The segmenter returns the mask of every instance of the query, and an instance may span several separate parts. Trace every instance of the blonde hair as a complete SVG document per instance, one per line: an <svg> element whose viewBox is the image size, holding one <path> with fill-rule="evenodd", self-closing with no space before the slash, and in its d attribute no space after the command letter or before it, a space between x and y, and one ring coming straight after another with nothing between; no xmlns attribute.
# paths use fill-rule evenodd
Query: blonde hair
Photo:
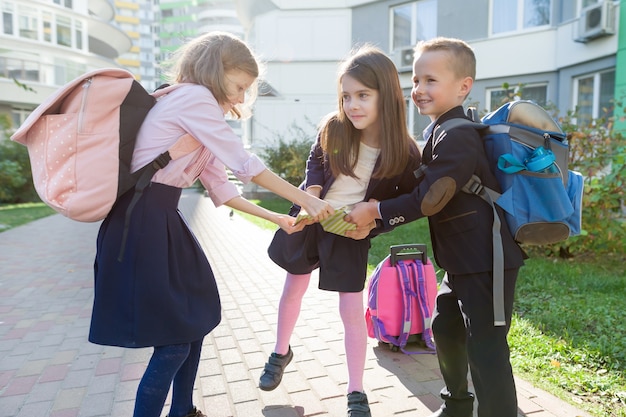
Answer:
<svg viewBox="0 0 626 417"><path fill-rule="evenodd" d="M232 116L240 119L249 116L251 107L258 94L258 79L262 70L260 63L245 42L231 34L224 32L215 31L204 34L192 40L184 45L175 52L172 59L173 63L170 76L171 81L176 83L187 82L199 84L208 88L220 104L227 102L226 78L225 73L232 70L240 70L252 76L255 80L247 92L245 102L234 106L231 111Z"/></svg>
<svg viewBox="0 0 626 417"><path fill-rule="evenodd" d="M465 41L454 38L439 37L428 40L418 42L414 49L415 57L425 52L434 51L445 51L449 57L451 63L450 68L458 79L470 77L474 80L476 75L476 59L473 49Z"/></svg>
<svg viewBox="0 0 626 417"><path fill-rule="evenodd" d="M340 66L338 76L338 111L326 117L322 122L320 133L321 146L327 155L334 175L342 174L355 177L354 169L358 158L361 132L353 126L344 111L341 85L343 77L348 75L367 87L378 91L378 112L380 131L380 160L371 176L375 178L390 178L403 172L411 157L411 142L414 142L408 131L406 117L406 104L396 68L392 61L378 48L368 43L351 51L349 57Z"/></svg>

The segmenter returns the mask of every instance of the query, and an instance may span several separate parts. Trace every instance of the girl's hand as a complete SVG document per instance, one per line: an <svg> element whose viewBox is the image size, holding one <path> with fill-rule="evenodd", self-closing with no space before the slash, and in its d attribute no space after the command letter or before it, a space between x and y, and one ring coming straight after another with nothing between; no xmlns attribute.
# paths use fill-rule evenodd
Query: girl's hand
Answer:
<svg viewBox="0 0 626 417"><path fill-rule="evenodd" d="M301 221L295 224L295 218L289 215L277 214L275 219L275 223L283 230L288 234L290 234L302 231L307 224L308 226L308 221Z"/></svg>
<svg viewBox="0 0 626 417"><path fill-rule="evenodd" d="M334 209L329 203L314 196L307 194L307 199L302 206L306 212L310 215L315 222L318 222L327 218L334 213Z"/></svg>
<svg viewBox="0 0 626 417"><path fill-rule="evenodd" d="M372 222L364 227L357 227L356 229L352 230L348 230L345 232L345 236L351 238L355 240L360 240L365 238L370 235L371 230L375 228L376 227L376 223L377 222L373 221Z"/></svg>

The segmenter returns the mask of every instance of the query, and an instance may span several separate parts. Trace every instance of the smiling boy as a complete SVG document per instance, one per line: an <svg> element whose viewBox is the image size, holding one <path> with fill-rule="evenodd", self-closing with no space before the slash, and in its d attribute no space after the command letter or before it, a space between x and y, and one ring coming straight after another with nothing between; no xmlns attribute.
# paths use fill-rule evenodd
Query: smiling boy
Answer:
<svg viewBox="0 0 626 417"><path fill-rule="evenodd" d="M423 153L423 164L419 171L421 182L412 192L389 200L358 204L346 219L360 226L379 218L386 227L402 225L422 217L428 217L435 259L446 272L438 294L432 321L432 327L441 372L446 385L440 392L445 404L430 417L472 417L474 394L469 391L467 374L469 368L477 399L479 417L517 417L517 401L507 338L512 313L515 285L519 269L523 264L524 254L509 233L502 211L498 209L504 253L505 325L494 326L492 233L493 211L480 197L461 191L473 174L479 176L484 185L499 191L499 186L489 167L480 136L473 126L462 126L446 131L440 127L444 121L454 118L466 117L462 105L472 89L476 71L475 55L470 46L460 39L438 38L418 43L415 49L411 98L421 114L429 116L432 122L423 132L427 141Z"/></svg>

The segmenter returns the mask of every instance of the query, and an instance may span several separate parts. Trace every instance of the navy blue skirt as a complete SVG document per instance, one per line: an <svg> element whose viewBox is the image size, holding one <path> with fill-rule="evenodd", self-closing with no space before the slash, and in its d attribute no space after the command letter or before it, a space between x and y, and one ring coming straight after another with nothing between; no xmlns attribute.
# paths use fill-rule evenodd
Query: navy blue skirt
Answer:
<svg viewBox="0 0 626 417"><path fill-rule="evenodd" d="M133 209L123 259L119 260L126 210L135 190L130 191L121 197L100 227L94 269L95 274L94 301L89 340L96 344L136 348L184 343L199 340L211 331L221 321L221 307L216 282L207 258L177 207L182 189L153 182L145 191Z"/></svg>

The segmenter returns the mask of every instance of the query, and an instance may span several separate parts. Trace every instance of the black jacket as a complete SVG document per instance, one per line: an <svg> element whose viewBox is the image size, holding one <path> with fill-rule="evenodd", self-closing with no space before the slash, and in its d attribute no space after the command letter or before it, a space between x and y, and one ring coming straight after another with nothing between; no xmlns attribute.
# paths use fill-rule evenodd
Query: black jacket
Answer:
<svg viewBox="0 0 626 417"><path fill-rule="evenodd" d="M381 201L380 208L384 227L393 227L410 222L422 217L428 217L435 259L439 265L451 274L464 274L484 272L492 270L492 235L493 213L492 208L478 196L466 193L461 190L474 173L480 177L484 185L499 191L498 183L491 171L483 148L482 139L473 126L461 126L445 132L437 126L446 120L457 117L465 117L464 109L460 106L447 112L438 119L423 151L423 177L419 184L411 193L389 200ZM503 212L498 208L502 221L501 232L505 257L505 269L517 268L523 265L524 253L513 239L505 222ZM445 205L437 203L443 202L450 198Z"/></svg>
<svg viewBox="0 0 626 417"><path fill-rule="evenodd" d="M401 174L390 178L371 178L363 201L367 201L373 199L380 201L393 198L402 194L409 193L416 187L418 180L413 173L421 165L421 156L418 148L416 144L412 142L411 149L411 157L407 165ZM322 187L320 198L324 198L326 194L335 180L331 170L327 155L322 150L318 136L317 140L313 145L306 166L306 176L301 188L305 189L310 186L314 185L318 185ZM377 228L373 229L370 234L370 238L382 232L388 232L390 228L385 228L379 223ZM289 215L296 216L300 209L298 205L293 205ZM378 166L380 160L378 160L375 165Z"/></svg>

